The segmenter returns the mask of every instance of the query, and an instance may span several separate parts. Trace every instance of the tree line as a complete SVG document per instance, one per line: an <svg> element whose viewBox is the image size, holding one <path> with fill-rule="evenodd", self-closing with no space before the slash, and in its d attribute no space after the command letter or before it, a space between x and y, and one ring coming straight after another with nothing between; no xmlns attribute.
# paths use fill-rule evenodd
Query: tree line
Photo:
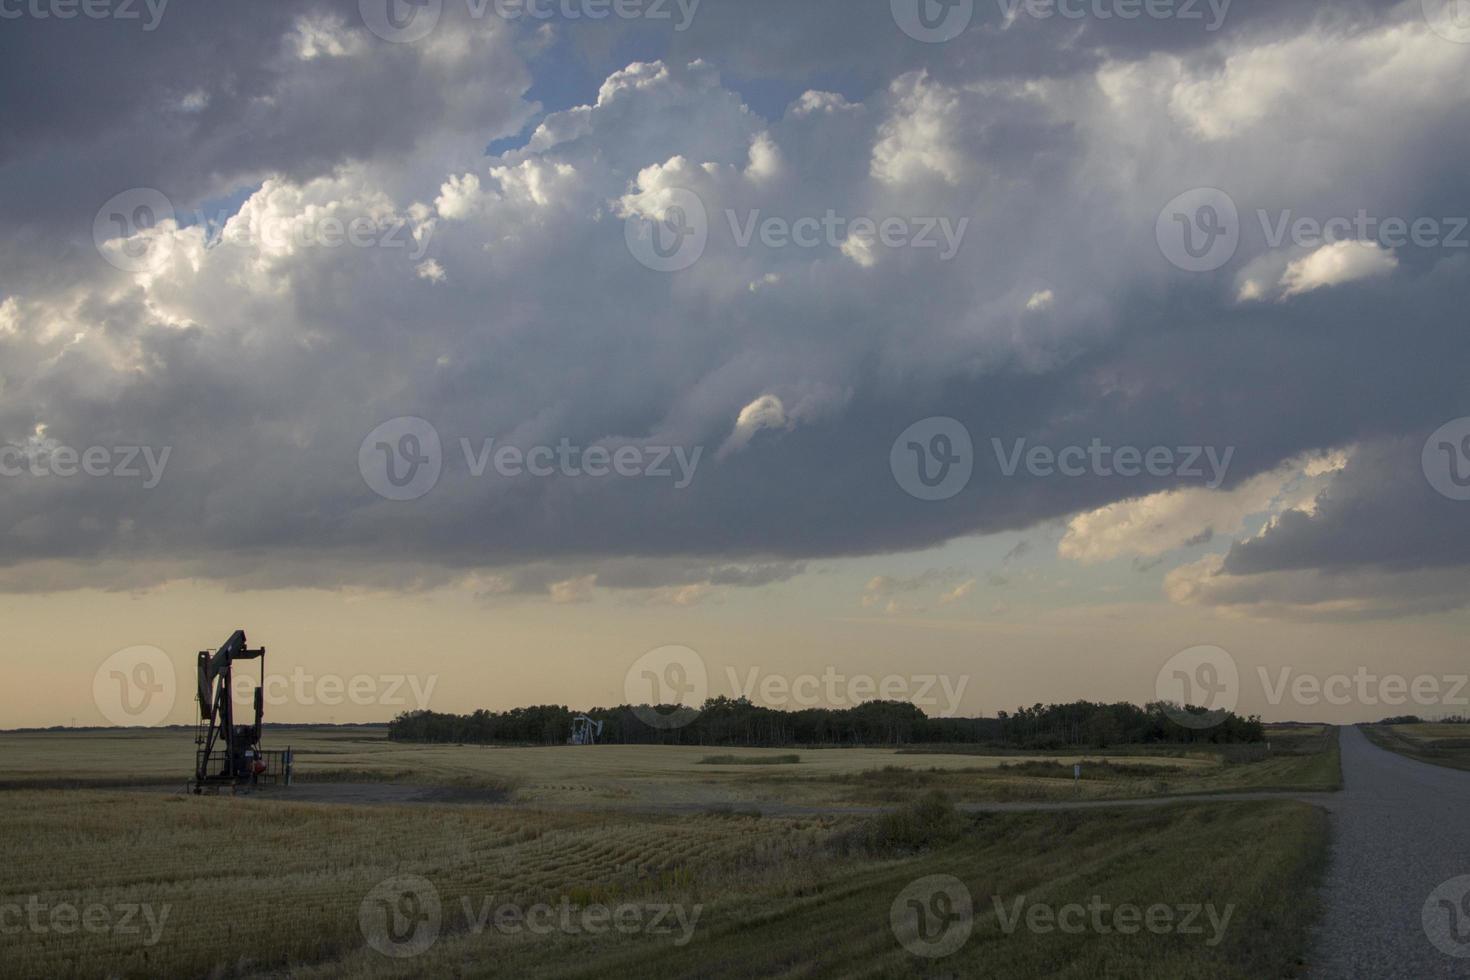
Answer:
<svg viewBox="0 0 1470 980"><path fill-rule="evenodd" d="M757 705L747 699L720 696L707 699L698 710L671 705L625 705L587 710L586 716L603 723L599 743L761 747L864 745L987 744L1024 748L1106 747L1114 745L1202 742L1225 743L1263 741L1265 729L1259 718L1153 702L1141 707L1125 702L1110 704L1083 701L1018 708L1014 713L1000 712L996 718L931 718L909 702L871 701L853 707L782 710ZM582 714L564 706L540 705L495 712L482 709L466 716L421 710L402 713L389 724L389 740L410 742L530 745L565 744L575 718ZM1194 723L1184 726L1174 719L1183 717Z"/></svg>
<svg viewBox="0 0 1470 980"><path fill-rule="evenodd" d="M1375 724L1382 725L1403 725L1433 723L1440 724L1470 724L1470 716L1455 714L1445 716L1435 719L1426 719L1420 716L1411 714L1387 717Z"/></svg>

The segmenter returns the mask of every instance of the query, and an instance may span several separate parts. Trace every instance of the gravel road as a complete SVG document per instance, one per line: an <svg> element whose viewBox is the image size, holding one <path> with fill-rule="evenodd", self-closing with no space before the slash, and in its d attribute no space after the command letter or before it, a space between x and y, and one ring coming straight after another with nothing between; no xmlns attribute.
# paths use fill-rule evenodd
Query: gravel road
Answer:
<svg viewBox="0 0 1470 980"><path fill-rule="evenodd" d="M1333 856L1324 891L1325 913L1319 927L1312 976L1321 980L1470 978L1470 876L1434 894L1443 883L1470 874L1470 773L1419 763L1373 745L1356 727L1340 729L1344 789L1328 804L1334 829ZM1425 925L1437 931L1439 943L1465 958L1447 955L1430 938Z"/></svg>

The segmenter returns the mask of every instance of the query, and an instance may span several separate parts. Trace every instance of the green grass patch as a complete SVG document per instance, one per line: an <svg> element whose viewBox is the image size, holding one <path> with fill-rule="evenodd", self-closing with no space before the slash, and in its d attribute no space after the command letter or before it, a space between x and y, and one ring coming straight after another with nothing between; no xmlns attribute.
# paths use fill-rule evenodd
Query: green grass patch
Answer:
<svg viewBox="0 0 1470 980"><path fill-rule="evenodd" d="M1080 765L1080 778L1084 780L1116 780L1128 778L1156 778L1162 775L1181 773L1187 771L1179 766L1120 763L1110 761L1083 760L1075 765ZM1035 760L1029 760L1025 762L1000 764L997 771L1006 774L1070 780L1077 778L1074 768L1074 764Z"/></svg>
<svg viewBox="0 0 1470 980"><path fill-rule="evenodd" d="M690 977L753 978L769 976L903 978L934 977L1167 977L1188 980L1301 976L1317 907L1316 890L1328 854L1326 814L1306 805L1284 802L1181 805L1152 810L1001 814L963 820L953 840L936 839L909 857L861 861L832 878L788 894L735 898L705 909L699 936L682 948L669 943L645 943L537 973L529 952L496 965L526 975L589 978L632 973L655 980ZM965 885L973 904L972 932L958 951L937 960L918 956L901 946L890 923L891 909L911 883L931 875L952 875ZM998 910L1011 914L1018 904L1062 906L1212 906L1226 923L1219 931L1201 914L1193 934L1085 930L1033 932L1023 923L1007 931Z"/></svg>
<svg viewBox="0 0 1470 980"><path fill-rule="evenodd" d="M1447 737L1441 733L1451 726L1423 723L1399 725L1364 725L1359 728L1369 740L1380 747L1428 764L1461 770L1470 770L1470 737ZM1458 726L1454 726L1470 735L1470 726Z"/></svg>
<svg viewBox="0 0 1470 980"><path fill-rule="evenodd" d="M835 835L831 842L834 852L845 856L860 855L870 857L917 853L957 840L965 830L965 821L947 795L939 791L929 791L901 807Z"/></svg>
<svg viewBox="0 0 1470 980"><path fill-rule="evenodd" d="M1299 975L1326 845L1326 818L1319 809L1291 802L1237 802L1036 813L960 815L942 794L916 794L903 809L868 820L823 817L742 819L738 810L702 818L623 812L474 807L319 806L240 799L83 791L10 793L0 814L0 860L8 869L7 893L78 905L146 902L172 912L157 946L117 932L21 934L6 949L7 972L29 976L293 976L302 978L454 976L712 978L995 976L1249 978ZM505 935L492 928L473 929L464 910L494 903L559 905L562 901L681 908L694 925L683 944L678 929ZM1142 907L1207 903L1230 913L1216 943L1203 934L1004 929L997 909L1096 903ZM359 919L364 899L385 879L415 875L431 883L442 907L442 926L432 947L409 959L392 960L365 946ZM907 951L890 924L890 912L915 880L942 873L960 879L973 901L972 932L957 952L933 961ZM219 891L216 877L198 875L196 856L223 840L248 840L264 858Z"/></svg>
<svg viewBox="0 0 1470 980"><path fill-rule="evenodd" d="M832 778L843 787L843 798L849 802L901 803L926 790L941 790L960 802L1015 802L1080 799L1096 800L1241 792L1331 792L1341 788L1340 753L1336 726L1281 726L1270 729L1267 743L1177 746L1151 754L1128 752L1119 757L1096 759L1046 754L988 765L952 768L887 766ZM968 751L941 753L979 757L991 754L971 745ZM1082 764L1081 781L1074 783L1073 765Z"/></svg>

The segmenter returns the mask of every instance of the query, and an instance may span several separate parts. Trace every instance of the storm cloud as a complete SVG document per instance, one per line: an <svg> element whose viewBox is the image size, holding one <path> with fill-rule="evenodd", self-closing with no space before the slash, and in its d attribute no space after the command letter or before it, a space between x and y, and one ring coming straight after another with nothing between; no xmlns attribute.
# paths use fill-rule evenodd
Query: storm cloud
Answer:
<svg viewBox="0 0 1470 980"><path fill-rule="evenodd" d="M704 2L685 32L664 24L503 21L451 2L430 36L402 44L374 35L353 3L171 5L153 33L121 24L22 20L0 23L0 67L10 92L0 136L0 443L23 451L24 467L0 480L1 588L143 587L175 577L215 578L242 587L305 585L416 588L474 575L490 594L544 591L570 581L633 589L760 584L792 576L818 558L916 550L961 536L1024 529L1126 502L1189 494L1157 545L1076 545L1098 560L1211 544L1213 565L1170 572L1175 600L1239 606L1274 575L1354 575L1351 589L1286 589L1272 601L1311 606L1345 596L1379 612L1424 595L1423 569L1463 569L1470 505L1437 494L1420 464L1425 439L1470 411L1469 249L1455 243L1456 216L1470 215L1470 101L1470 47L1435 32L1419 4L1233 4L1216 30L1191 21L1005 18L1003 5L979 3L970 29L946 44L907 38L886 4ZM1223 486L1186 472L1005 473L991 446L1230 449ZM1258 538L1234 542L1206 495L1229 495L1298 458L1352 450L1310 511L1287 507ZM920 500L895 479L890 453L900 432L931 416L958 420L973 440L972 478L948 500ZM1171 245L1169 202L1206 188L1234 206L1237 243L1225 261L1201 271ZM169 451L159 479L58 474L56 465L92 449ZM1295 222L1353 218L1370 215L1373 261L1345 266ZM697 257L673 270L637 236L688 219L702 232ZM387 467L433 459L433 485L398 495L370 471L380 452ZM1438 234L1382 244L1393 219L1434 221ZM139 188L160 193L173 211L136 222ZM120 200L118 234L95 237L108 202Z"/></svg>

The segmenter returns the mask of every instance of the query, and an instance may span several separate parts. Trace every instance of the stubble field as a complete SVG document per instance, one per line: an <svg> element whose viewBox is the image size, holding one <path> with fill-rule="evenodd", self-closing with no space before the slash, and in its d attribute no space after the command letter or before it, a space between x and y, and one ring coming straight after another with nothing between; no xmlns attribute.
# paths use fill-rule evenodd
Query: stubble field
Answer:
<svg viewBox="0 0 1470 980"><path fill-rule="evenodd" d="M1338 788L1335 729L1312 727L1272 729L1271 750L1261 746L1208 746L1122 747L1085 752L1020 753L977 747L803 749L795 752L799 762L776 765L707 763L726 751L698 746L501 747L409 744L388 741L381 727L297 728L274 726L267 730L266 748L293 747L300 783L415 784L483 791L483 798L526 804L610 807L797 805L834 807L880 803L918 789L942 789L959 802L1103 799L1258 790L1329 790ZM192 734L181 730L0 733L0 788L182 787L193 764ZM740 749L738 760L770 760L793 754L791 749ZM1083 767L1081 781L1072 780L1077 763Z"/></svg>
<svg viewBox="0 0 1470 980"><path fill-rule="evenodd" d="M246 796L195 797L179 792L193 749L189 732L4 734L0 743L0 973L17 976L491 976L562 977L1092 976L1247 977L1293 975L1300 967L1327 840L1323 812L1302 803L1246 801L1036 813L964 814L947 801L1015 797L1055 799L1141 795L1161 782L1172 791L1322 782L1336 765L1331 730L1277 732L1271 755L1253 761L1186 747L1086 755L1081 783L1070 780L1074 755L840 749L723 753L696 747L491 748L392 744L375 729L274 731L271 747L296 746L300 785ZM307 803L312 787L435 787L463 804L325 803Z"/></svg>

